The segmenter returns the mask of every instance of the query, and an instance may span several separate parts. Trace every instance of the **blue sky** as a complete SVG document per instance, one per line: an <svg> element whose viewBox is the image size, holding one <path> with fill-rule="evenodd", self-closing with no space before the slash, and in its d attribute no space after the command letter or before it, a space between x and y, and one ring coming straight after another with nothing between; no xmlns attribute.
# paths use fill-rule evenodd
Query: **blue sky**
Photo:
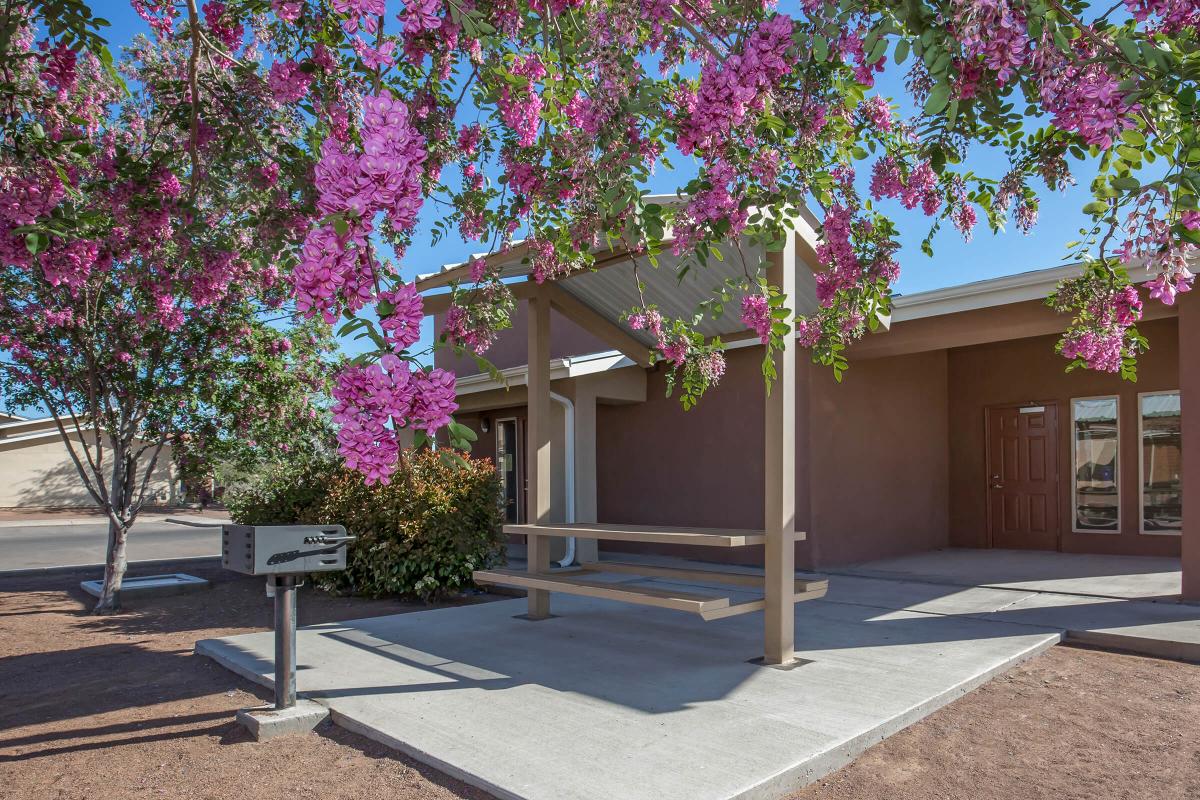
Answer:
<svg viewBox="0 0 1200 800"><path fill-rule="evenodd" d="M902 270L897 289L901 293L911 293L1061 264L1067 242L1077 238L1078 229L1088 221L1080 209L1091 197L1086 188L1092 176L1084 171L1077 176L1080 184L1063 194L1045 193L1042 199L1039 224L1029 236L1012 229L994 237L981 223L972 242L966 244L950 224L946 224L934 240L934 258L924 256L918 246L928 230L929 222L921 213L905 211L893 200L885 208L892 211L900 229L902 246L899 256ZM472 252L482 248L478 243L465 243L451 236L435 247L430 244L429 227L440 211L432 204L426 204L418 233L401 266L405 278L435 270L443 264L463 261ZM106 32L114 51L148 28L124 0L111 0L105 3L91 3L96 12L105 14L113 26ZM978 173L999 178L1007 167L1002 152L977 146L972 150L971 167ZM679 172L673 174L660 167L649 187L652 191L673 193L693 169L676 153L672 159ZM903 97L903 67L885 71L874 91L885 96ZM864 174L870 167L865 161L857 167ZM359 348L351 341L345 347L351 353ZM389 7L400 5L389 1Z"/></svg>

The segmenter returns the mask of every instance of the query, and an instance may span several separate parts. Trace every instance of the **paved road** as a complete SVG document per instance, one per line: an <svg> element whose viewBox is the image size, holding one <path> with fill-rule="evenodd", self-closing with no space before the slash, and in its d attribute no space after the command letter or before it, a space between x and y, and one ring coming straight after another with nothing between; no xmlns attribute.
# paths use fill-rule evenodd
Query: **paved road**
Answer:
<svg viewBox="0 0 1200 800"><path fill-rule="evenodd" d="M88 523L0 527L0 571L59 566L103 564L107 539L107 525ZM167 523L157 520L134 524L129 537L128 558L133 561L219 555L220 550L220 528L196 528Z"/></svg>

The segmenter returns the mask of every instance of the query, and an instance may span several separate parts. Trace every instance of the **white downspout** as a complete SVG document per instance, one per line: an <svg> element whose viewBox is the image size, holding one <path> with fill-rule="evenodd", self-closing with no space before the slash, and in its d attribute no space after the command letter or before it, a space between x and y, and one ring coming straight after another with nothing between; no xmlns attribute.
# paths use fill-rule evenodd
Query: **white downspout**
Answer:
<svg viewBox="0 0 1200 800"><path fill-rule="evenodd" d="M562 405L564 409L564 463L565 523L575 523L575 431L574 416L575 410L573 402L565 396L552 392L550 394L552 400ZM566 552L562 560L558 562L558 567L570 567L576 559L576 537L568 537L566 541Z"/></svg>

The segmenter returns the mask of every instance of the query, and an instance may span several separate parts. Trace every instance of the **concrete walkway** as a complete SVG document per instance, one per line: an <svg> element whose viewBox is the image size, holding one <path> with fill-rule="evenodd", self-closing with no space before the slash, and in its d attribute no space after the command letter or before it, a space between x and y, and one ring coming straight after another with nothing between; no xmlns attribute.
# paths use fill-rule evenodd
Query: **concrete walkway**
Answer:
<svg viewBox="0 0 1200 800"><path fill-rule="evenodd" d="M844 574L965 586L979 586L1128 599L1177 599L1181 591L1181 568L1179 558L1106 555L988 549L957 549L951 548L868 562L832 570L830 574Z"/></svg>

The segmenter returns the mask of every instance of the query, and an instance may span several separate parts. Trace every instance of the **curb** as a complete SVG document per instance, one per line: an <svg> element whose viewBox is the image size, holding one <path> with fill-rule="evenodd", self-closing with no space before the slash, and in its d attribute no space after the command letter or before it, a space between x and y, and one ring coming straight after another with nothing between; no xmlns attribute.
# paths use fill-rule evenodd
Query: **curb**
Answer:
<svg viewBox="0 0 1200 800"><path fill-rule="evenodd" d="M58 527L70 527L88 525L108 525L108 518L101 515L86 517L80 516L57 519L53 518L17 519L0 519L0 530L11 528ZM186 512L173 514L169 513L158 513L139 517L135 524L161 524L173 519L183 519L190 523L199 523L207 527L218 527L231 521L227 519L214 519Z"/></svg>
<svg viewBox="0 0 1200 800"><path fill-rule="evenodd" d="M0 570L0 579L61 574L67 574L87 570L103 570L105 566L103 562L93 564L84 564L40 567L11 570ZM200 564L208 562L220 563L221 555L202 556L182 557L133 561L127 562L127 568L140 567L157 567L178 564Z"/></svg>

